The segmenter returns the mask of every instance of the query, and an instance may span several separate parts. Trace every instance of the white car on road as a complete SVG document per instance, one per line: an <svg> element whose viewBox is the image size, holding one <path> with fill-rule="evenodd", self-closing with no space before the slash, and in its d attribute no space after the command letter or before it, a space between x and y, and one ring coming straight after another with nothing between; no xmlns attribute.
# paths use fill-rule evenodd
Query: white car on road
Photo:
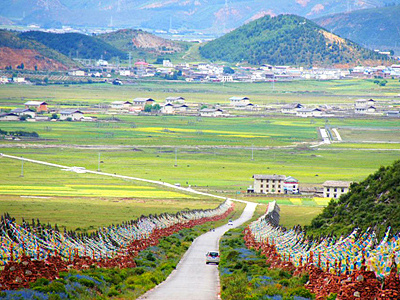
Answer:
<svg viewBox="0 0 400 300"><path fill-rule="evenodd" d="M217 251L209 251L208 253L207 251L206 258L206 264L213 263L217 264L218 266L220 259L219 252Z"/></svg>

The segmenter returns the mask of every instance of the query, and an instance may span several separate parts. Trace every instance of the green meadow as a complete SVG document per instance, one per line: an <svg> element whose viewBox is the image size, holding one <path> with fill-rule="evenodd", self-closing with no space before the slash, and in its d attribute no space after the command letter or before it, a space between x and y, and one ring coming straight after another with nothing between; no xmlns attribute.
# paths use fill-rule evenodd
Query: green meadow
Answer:
<svg viewBox="0 0 400 300"><path fill-rule="evenodd" d="M400 156L400 122L396 119L375 118L361 119L307 119L282 116L258 117L207 118L172 116L142 116L118 115L119 122L107 122L108 115L87 114L99 117L99 122L0 122L0 130L37 132L41 138L32 140L0 140L0 152L72 167L77 166L93 170L100 168L104 172L167 182L217 194L266 204L275 199L282 208L282 225L305 224L327 204L328 199L309 198L249 197L245 194L254 174L281 174L296 177L304 186L320 186L326 180L360 181L383 165L389 165ZM85 230L138 217L143 214L178 211L182 209L209 208L217 206L220 201L139 182L89 174L78 174L51 167L0 157L0 213L8 212L16 217L39 218L46 222L61 224L69 229L81 228ZM132 86L114 86L105 84L65 86L0 85L0 108L21 107L26 100L46 100L54 108L84 107L140 97L151 97L161 102L166 96L177 95L185 97L188 102L226 103L231 95L247 95L256 103L273 105L286 102L300 102L304 104L353 104L355 99L370 97L395 102L400 91L400 82L390 79L386 87L379 87L370 80L340 80L336 81L310 81L243 84L239 83L213 84L141 81ZM310 147L321 142L317 129L326 125L339 129L343 142Z"/></svg>
<svg viewBox="0 0 400 300"><path fill-rule="evenodd" d="M249 96L255 104L269 104L289 102L299 102L305 104L353 104L354 100L360 98L372 97L383 100L389 97L398 97L400 90L400 84L398 80L388 79L386 86L379 86L373 83L373 79L347 79L345 80L332 80L324 81L302 80L290 82L240 83L190 83L179 81L172 81L138 80L132 85L115 86L108 84L71 85L67 86L59 85L38 86L30 85L1 85L0 90L0 107L7 108L17 106L21 107L26 100L37 100L46 101L55 106L59 105L76 106L81 107L121 100L130 100L137 97L150 97L161 103L167 96L178 95L185 97L188 102L217 104L228 103L229 97L237 95Z"/></svg>

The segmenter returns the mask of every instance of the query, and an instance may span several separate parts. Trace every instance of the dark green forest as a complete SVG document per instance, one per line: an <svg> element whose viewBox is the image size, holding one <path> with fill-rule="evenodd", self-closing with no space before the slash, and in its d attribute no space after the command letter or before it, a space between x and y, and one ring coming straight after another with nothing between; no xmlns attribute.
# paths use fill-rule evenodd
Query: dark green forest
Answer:
<svg viewBox="0 0 400 300"><path fill-rule="evenodd" d="M320 215L313 220L311 226L306 228L308 234L321 235L333 234L337 235L349 233L353 228L358 227L363 231L371 228L375 230L378 236L382 237L389 225L392 229L392 233L396 233L400 232L400 160L387 167L382 167L376 172L367 177L365 180L359 183L352 183L350 190L347 194L341 196L338 202L332 199L329 204Z"/></svg>
<svg viewBox="0 0 400 300"><path fill-rule="evenodd" d="M266 16L244 25L233 31L219 38L208 43L199 49L202 56L213 61L242 62L246 62L253 64L292 65L312 67L310 66L331 66L337 64L353 64L360 63L367 60L382 60L386 57L364 48L348 40L341 40L344 42L338 42L338 39L334 40L327 39L324 35L325 30L313 22L305 18L293 15L280 15L276 17Z"/></svg>
<svg viewBox="0 0 400 300"><path fill-rule="evenodd" d="M114 57L118 57L122 59L126 59L126 53L99 39L98 38L77 33L66 33L60 34L37 31L29 31L20 34L19 36L23 39L34 41L37 41L52 49L56 50L68 57L72 58L95 59L100 59L102 56L104 60L108 60Z"/></svg>

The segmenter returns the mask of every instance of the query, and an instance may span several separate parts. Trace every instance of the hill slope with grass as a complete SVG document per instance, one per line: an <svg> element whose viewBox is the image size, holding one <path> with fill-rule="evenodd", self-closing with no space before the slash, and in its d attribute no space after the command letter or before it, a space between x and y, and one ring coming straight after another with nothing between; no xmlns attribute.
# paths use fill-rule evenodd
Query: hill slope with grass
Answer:
<svg viewBox="0 0 400 300"><path fill-rule="evenodd" d="M75 63L69 58L55 50L50 48L39 42L33 39L28 39L20 36L19 33L5 30L0 30L0 69L8 68L15 69L19 68L23 69L38 70L66 70L70 67L75 66Z"/></svg>
<svg viewBox="0 0 400 300"><path fill-rule="evenodd" d="M400 48L399 32L400 28L400 5L388 6L390 7L368 9L353 11L349 13L341 13L322 17L314 20L316 23L341 36L352 40L363 45L367 46L372 49L377 48L391 49L396 47Z"/></svg>
<svg viewBox="0 0 400 300"><path fill-rule="evenodd" d="M199 49L202 56L213 61L242 62L247 62L251 64L293 65L306 66L353 66L359 64L380 63L387 58L372 51L364 48L355 43L340 37L329 32L308 19L293 15L280 15L276 17L266 16L242 26L218 39L211 41Z"/></svg>
<svg viewBox="0 0 400 300"><path fill-rule="evenodd" d="M375 229L378 235L382 236L390 225L393 233L400 232L400 160L387 167L382 167L376 172L367 177L365 180L359 183L353 183L348 193L340 197L339 201L331 200L329 204L320 215L315 218L307 229L308 234L314 234L321 235L333 233L337 235L340 234L348 233L355 227L360 227L362 232L369 228Z"/></svg>

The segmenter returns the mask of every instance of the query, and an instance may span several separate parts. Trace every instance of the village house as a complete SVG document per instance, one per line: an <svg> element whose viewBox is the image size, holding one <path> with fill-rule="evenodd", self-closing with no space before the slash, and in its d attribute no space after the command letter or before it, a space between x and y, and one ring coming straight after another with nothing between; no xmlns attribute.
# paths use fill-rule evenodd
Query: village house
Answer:
<svg viewBox="0 0 400 300"><path fill-rule="evenodd" d="M73 76L77 76L81 77L85 76L85 71L81 70L73 70L69 72L68 71L68 75Z"/></svg>
<svg viewBox="0 0 400 300"><path fill-rule="evenodd" d="M24 77L13 77L12 80L14 83L26 83L26 81Z"/></svg>
<svg viewBox="0 0 400 300"><path fill-rule="evenodd" d="M292 103L285 105L281 108L281 112L284 114L296 114L297 111L301 109L304 109L304 106L302 104L298 103Z"/></svg>
<svg viewBox="0 0 400 300"><path fill-rule="evenodd" d="M291 176L287 177L286 177L284 181L284 193L287 194L298 194L299 192L299 183L297 179Z"/></svg>
<svg viewBox="0 0 400 300"><path fill-rule="evenodd" d="M174 114L175 110L174 109L174 105L170 103L168 103L163 106L162 105L161 112L161 113L166 114Z"/></svg>
<svg viewBox="0 0 400 300"><path fill-rule="evenodd" d="M233 82L234 80L232 75L228 75L225 74L221 75L217 76L217 77L220 81L221 82Z"/></svg>
<svg viewBox="0 0 400 300"><path fill-rule="evenodd" d="M170 96L165 99L165 103L172 103L170 104L179 103L183 103L181 104L185 103L185 98L178 96L179 97L174 97Z"/></svg>
<svg viewBox="0 0 400 300"><path fill-rule="evenodd" d="M205 108L200 110L200 116L209 117L220 117L225 115L221 109L213 109Z"/></svg>
<svg viewBox="0 0 400 300"><path fill-rule="evenodd" d="M0 79L0 84L6 84L10 82L8 77L5 76L1 76Z"/></svg>
<svg viewBox="0 0 400 300"><path fill-rule="evenodd" d="M119 73L120 76L131 76L131 71L129 70L120 70Z"/></svg>
<svg viewBox="0 0 400 300"><path fill-rule="evenodd" d="M254 193L269 194L283 194L284 192L284 185L286 177L287 176L281 175L253 175L254 181Z"/></svg>
<svg viewBox="0 0 400 300"><path fill-rule="evenodd" d="M351 182L343 181L325 181L323 184L323 197L330 198L338 198L342 195L347 193L349 190Z"/></svg>
<svg viewBox="0 0 400 300"><path fill-rule="evenodd" d="M124 110L129 110L132 106L132 102L128 101L115 101L111 103L111 108L121 110L126 109Z"/></svg>
<svg viewBox="0 0 400 300"><path fill-rule="evenodd" d="M365 114L372 113L376 112L376 106L375 108L376 101L372 99L359 99L355 101L354 106L354 113L357 114Z"/></svg>
<svg viewBox="0 0 400 300"><path fill-rule="evenodd" d="M13 113L3 113L5 114L0 114L0 121L19 121L19 116L17 114Z"/></svg>
<svg viewBox="0 0 400 300"><path fill-rule="evenodd" d="M242 110L253 111L258 109L258 106L255 105L251 103L247 103L249 104L239 104L234 107L234 109L238 110Z"/></svg>
<svg viewBox="0 0 400 300"><path fill-rule="evenodd" d="M238 97L234 96L234 97L229 98L230 102L230 105L233 106L242 105L246 105L250 103L250 99L247 97Z"/></svg>
<svg viewBox="0 0 400 300"><path fill-rule="evenodd" d="M18 114L16 115L21 116L25 115L28 116L33 119L36 117L36 113L35 111L31 109L22 108L19 108L11 110L11 113Z"/></svg>
<svg viewBox="0 0 400 300"><path fill-rule="evenodd" d="M175 104L174 106L173 104L175 112L178 112L183 113L189 111L189 109L188 105L184 104Z"/></svg>
<svg viewBox="0 0 400 300"><path fill-rule="evenodd" d="M47 104L46 102L38 101L29 101L24 103L26 109L32 109L36 111L37 112L47 112L48 110Z"/></svg>
<svg viewBox="0 0 400 300"><path fill-rule="evenodd" d="M60 120L62 121L66 120L77 121L81 121L81 120L84 116L84 115L81 111L77 110L66 110L60 112Z"/></svg>
<svg viewBox="0 0 400 300"><path fill-rule="evenodd" d="M311 108L313 109L306 108L302 108L304 109L298 109L296 112L296 116L303 117L318 117L322 115L323 113L321 109L317 108Z"/></svg>
<svg viewBox="0 0 400 300"><path fill-rule="evenodd" d="M354 113L357 114L367 114L376 112L376 107L372 106L367 106L363 107L355 107Z"/></svg>
<svg viewBox="0 0 400 300"><path fill-rule="evenodd" d="M134 100L133 98L132 104L136 109L143 110L146 105L154 105L155 102L156 101L150 98L135 98Z"/></svg>

